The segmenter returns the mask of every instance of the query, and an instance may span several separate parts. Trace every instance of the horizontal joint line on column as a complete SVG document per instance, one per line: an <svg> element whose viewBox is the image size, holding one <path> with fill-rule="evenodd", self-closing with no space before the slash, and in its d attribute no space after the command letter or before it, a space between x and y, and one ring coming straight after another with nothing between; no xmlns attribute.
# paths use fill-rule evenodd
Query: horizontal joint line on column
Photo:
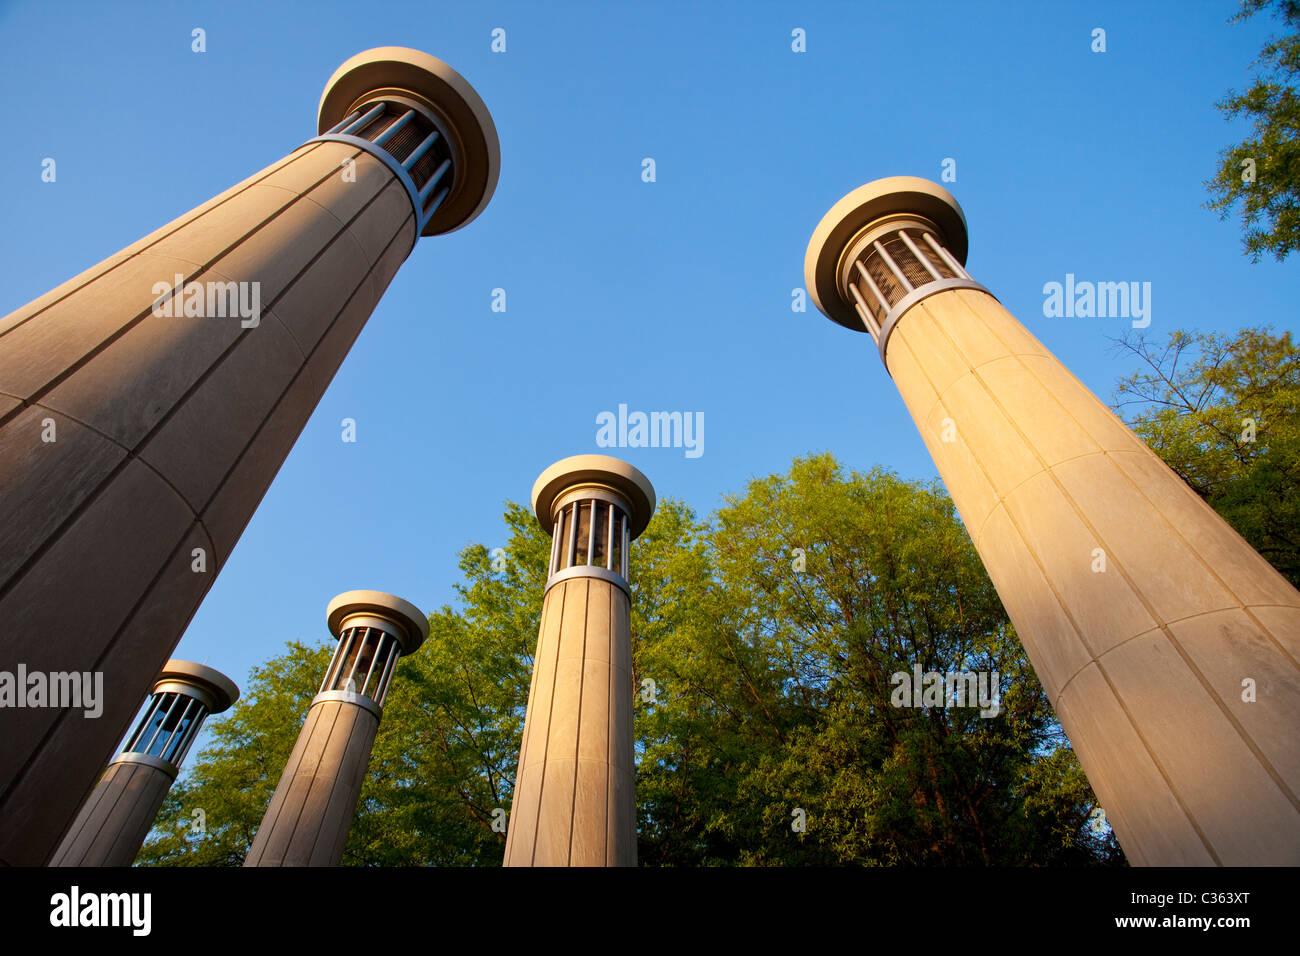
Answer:
<svg viewBox="0 0 1300 956"><path fill-rule="evenodd" d="M151 314L154 307L152 303L41 387L33 392L27 401L38 402L135 328ZM295 204L296 200L281 207L212 257L187 278L186 285L193 283L197 278L215 270L216 264L232 253L244 243L282 215ZM331 170L298 198L302 198L325 182L335 173ZM267 305L269 311L282 296L283 292ZM219 358L204 374L209 374L220 362ZM0 427L7 423L9 415L0 419ZM144 254L147 250L141 250L136 255Z"/></svg>
<svg viewBox="0 0 1300 956"><path fill-rule="evenodd" d="M89 668L92 672L105 670L104 663L110 656L123 632L134 619L156 587L172 561L184 546L189 533L196 525L202 529L211 547L211 537L200 521L188 527L176 545L161 563L159 568L139 597L124 616L122 622ZM0 790L0 805L6 800L16 785L24 776L43 749L46 743L66 718L70 720L75 711L67 709L59 712L35 745L22 765L9 781ZM11 582L18 580L16 575L0 591L0 598ZM105 489L102 484L91 496L96 497ZM198 605L197 601L190 613L191 618Z"/></svg>
<svg viewBox="0 0 1300 956"><path fill-rule="evenodd" d="M618 573L602 567L590 565L574 565L555 572L548 578L544 590L544 595L554 586L564 582L582 578L597 579L613 585L621 589L630 599L630 585Z"/></svg>
<svg viewBox="0 0 1300 956"><path fill-rule="evenodd" d="M983 286L973 280L959 277L929 283L911 290L891 308L880 325L880 334L878 342L878 351L888 373L887 348L889 339L896 324L911 308L926 298L942 292L961 289L969 289L985 293L996 300L996 296Z"/></svg>
<svg viewBox="0 0 1300 956"><path fill-rule="evenodd" d="M114 269L141 254L147 252L154 246L162 242L188 226L196 219L232 201L254 186L262 184L265 179L273 175L289 162L299 150L309 146L315 149L315 144L309 142L297 148L277 164L273 164L260 179L249 183L237 192L225 198L210 209L180 224L172 231L160 236L148 245L113 264L103 271L95 274L73 289L41 308L13 326L0 331L0 337L21 326L106 275Z"/></svg>
<svg viewBox="0 0 1300 956"><path fill-rule="evenodd" d="M200 516L206 513L211 506L216 496L265 428L271 416L267 415L259 425L216 487L217 488L200 509ZM311 363L328 334L327 330L304 357L303 363L281 392L274 407L279 408L285 397ZM368 271L340 307L330 324L331 329L350 305L372 274ZM381 260L400 235L406 224L405 218L381 253Z"/></svg>
<svg viewBox="0 0 1300 956"><path fill-rule="evenodd" d="M340 142L357 147L383 162L403 186L412 204L416 220L416 234L417 240L424 225L423 206L419 193L408 171L389 153L381 146L356 136L344 134L325 134L307 142Z"/></svg>

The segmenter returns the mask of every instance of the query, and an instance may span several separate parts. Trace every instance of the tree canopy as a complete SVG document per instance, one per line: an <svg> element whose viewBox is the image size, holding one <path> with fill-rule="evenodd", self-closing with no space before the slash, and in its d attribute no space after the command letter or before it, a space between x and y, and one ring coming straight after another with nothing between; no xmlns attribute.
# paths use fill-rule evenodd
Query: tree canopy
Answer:
<svg viewBox="0 0 1300 956"><path fill-rule="evenodd" d="M1278 335L1266 328L1246 328L1230 336L1216 333L1174 331L1162 342L1134 332L1118 340L1118 347L1140 359L1139 369L1119 382L1113 402L1134 430L1169 466L1293 584L1300 588L1300 354L1288 331Z"/></svg>
<svg viewBox="0 0 1300 956"><path fill-rule="evenodd" d="M1243 20L1269 8L1291 32L1268 40L1255 64L1256 72L1252 85L1244 92L1232 91L1215 105L1230 119L1250 119L1253 133L1240 143L1222 150L1217 174L1205 184L1214 198L1206 205L1226 218L1240 204L1245 251L1256 263L1267 252L1281 262L1300 244L1300 95L1295 84L1300 73L1300 2L1296 0L1243 0L1235 21Z"/></svg>
<svg viewBox="0 0 1300 956"><path fill-rule="evenodd" d="M705 522L678 500L665 499L630 559L640 861L647 865L1099 864L1123 858L950 501L938 485L905 481L887 471L848 472L828 454L796 460L787 473L757 479ZM359 865L500 865L504 847L500 811L509 811L550 543L527 509L510 503L503 514L509 538L504 568L480 545L462 552L456 602L431 615L431 635L420 650L400 663L390 692L343 863ZM234 866L243 860L325 667L330 648L297 644L253 673L248 695L212 726L212 742L171 790L140 863ZM892 674L921 670L998 672L997 716L982 717L977 707L896 707ZM206 833L189 824L202 809Z"/></svg>

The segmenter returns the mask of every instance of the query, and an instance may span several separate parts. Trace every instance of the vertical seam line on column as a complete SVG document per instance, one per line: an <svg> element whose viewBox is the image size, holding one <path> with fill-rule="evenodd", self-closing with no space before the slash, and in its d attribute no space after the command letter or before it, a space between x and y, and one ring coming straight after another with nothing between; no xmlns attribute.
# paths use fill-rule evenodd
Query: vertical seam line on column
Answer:
<svg viewBox="0 0 1300 956"><path fill-rule="evenodd" d="M1118 692L1113 680L1101 662L1098 653L1084 637L1084 632L1062 599L1038 554L1038 550L1023 531L1003 496L999 495L999 502L1012 525L1035 561L1061 607L1128 721L1131 728L1143 745L1170 792L1217 866L1223 864L1215 849L1173 783L1167 770L1135 719L1127 703ZM979 373L972 369L968 372L1040 465L1075 516L1096 541L1110 552L1110 548L1050 468L1040 452ZM1172 639L1151 607L1125 570L1121 560L1111 561L1124 583L1138 600L1154 625L1161 628L1167 639ZM936 329L962 359L969 362L964 353L937 321ZM974 309L962 303L986 331L992 333L992 329ZM1187 665L1192 667L1181 648L1175 647ZM1202 676L1193 667L1193 674L1205 685ZM993 332L993 337L1006 348L1004 341ZM1073 416L1061 406L1072 421Z"/></svg>
<svg viewBox="0 0 1300 956"><path fill-rule="evenodd" d="M75 374L145 320L153 312L153 302L148 307L119 327L78 359L70 363L51 379L35 390L24 400L25 404L36 404L57 387ZM186 278L186 286L211 271L215 271L215 265L280 217L336 173L332 170L302 193L253 227L236 240L213 255L206 263L198 264L198 269ZM22 405L0 417L0 428L5 425L22 410ZM292 279L281 292L267 307L268 312L293 284ZM384 189L380 189L357 214L367 208ZM242 333L234 341L231 347L243 339ZM226 352L213 365L219 364Z"/></svg>
<svg viewBox="0 0 1300 956"><path fill-rule="evenodd" d="M1201 611L1179 618L1166 621L1166 625L1171 626L1201 617L1228 612L1241 609L1235 605ZM1138 632L1101 652L1103 657L1139 638L1160 630L1159 624ZM1063 693L1065 689L1084 668L1080 668L1074 672L1060 688ZM1292 610L1296 609L1290 605L1256 604L1250 607L1277 607Z"/></svg>
<svg viewBox="0 0 1300 956"><path fill-rule="evenodd" d="M76 860L69 863L60 862L67 856L67 852L80 840L89 823L104 804L104 797L99 786L104 782L102 773L90 794L79 808L74 819L74 826L63 836L52 855L50 865L60 866L64 865L81 866L86 854L83 850ZM101 814L106 820L111 814L113 807L109 806L106 813ZM114 806L120 797L120 791L113 799ZM92 836L89 842L93 845L94 840Z"/></svg>
<svg viewBox="0 0 1300 956"><path fill-rule="evenodd" d="M252 858L252 851L258 848L257 865L266 855L267 843L274 832L298 769L301 765L307 743L319 722L320 712L316 707L310 707L284 767L267 808L256 832L248 856ZM281 782L287 783L282 793L280 786ZM298 751L298 743L303 744L303 751ZM259 838L262 846L258 850ZM297 751L297 761L293 760Z"/></svg>
<svg viewBox="0 0 1300 956"><path fill-rule="evenodd" d="M1115 559L1114 563L1125 582L1175 651L1246 747L1296 811L1300 813L1300 800L1225 702L1162 617L1127 572L1122 561ZM1143 499L1158 518L1219 586L1237 603L1234 607L1206 610L1201 614L1240 609L1294 668L1296 662L1248 608L1246 602L1217 572L1180 532L1137 483L1107 452L1093 435L1056 396L1019 355L1014 360L1055 402L1068 419L1097 446L1111 468ZM1105 547L1106 542L1053 470L1057 465L1046 466L1046 460L1009 413L980 374L972 369L972 374L1036 458L1045 468L1058 491L1090 533ZM965 301L962 306L1006 349L1006 344L987 321ZM1168 468L1143 441L1138 444L1162 467ZM940 325L940 332L965 359L964 353ZM1098 667L1110 682L1097 656L1092 652Z"/></svg>
<svg viewBox="0 0 1300 956"><path fill-rule="evenodd" d="M586 584L586 595L583 604L583 638L582 653L579 663L579 688L577 714L575 730L574 771L571 799L569 837L566 860L568 864L572 865L573 836L575 827L576 798L579 785L582 732L583 695L585 683L585 667L587 655L586 648L588 632L588 620L592 594L591 581ZM594 528L596 518L593 507L592 523Z"/></svg>
<svg viewBox="0 0 1300 956"><path fill-rule="evenodd" d="M543 758L541 762L541 778L538 789L537 804L533 835L533 843L529 858L530 867L535 864L542 804L544 799L547 765L549 753L549 734L555 699L555 685L558 672L558 655L563 636L563 615L567 597L567 592L570 582L565 581L561 597L558 624L556 629L555 658L552 675L552 685L544 734Z"/></svg>
<svg viewBox="0 0 1300 956"><path fill-rule="evenodd" d="M1175 789L1166 771L1154 753L1148 741L1137 727L1127 706L1116 692L1112 682L1097 660L1097 656L1066 603L1062 599L1053 581L1046 571L1041 559L1006 505L1002 496L998 495L998 502L1012 527L1030 556L1062 613L1074 631L1076 637L1089 655L1125 716L1131 728L1139 739L1173 799L1182 811L1205 848L1217 865L1222 865L1212 846ZM967 444L967 449L973 460L987 478L988 472L975 449ZM942 331L942 324L934 316L927 312L939 333L952 344L951 338ZM918 360L917 365L934 392L938 394L930 375ZM997 496L997 486L990 478L989 485ZM975 379L987 394L989 390L980 379ZM1136 832L1131 831L1131 839L1141 842ZM964 358L964 353L957 349L958 354ZM903 343L911 350L904 337ZM998 408L1006 416L999 403ZM1008 420L1015 428L1014 421Z"/></svg>
<svg viewBox="0 0 1300 956"><path fill-rule="evenodd" d="M369 771L369 766L382 721L377 717L372 735L368 730L362 732L371 738L365 747L356 747L358 728L367 718L375 715L359 707L354 715L346 746L339 763L340 773L333 782L326 808L327 813L340 797L347 796L348 802L343 804L345 826L337 829L334 839L338 846L338 860L342 860L345 854L357 808ZM356 764L347 772L357 781L348 788L352 794L342 788L342 773L347 767L349 758ZM312 855L315 855L317 841L313 841Z"/></svg>
<svg viewBox="0 0 1300 956"><path fill-rule="evenodd" d="M84 803L79 807L71 829L65 834L55 848L55 852L52 858L52 865L64 865L58 862L62 856L66 856L66 852L61 854L60 852L65 846L70 847L76 843L96 810L103 801L101 790L104 774L102 774ZM71 865L79 865L78 862Z"/></svg>
<svg viewBox="0 0 1300 956"><path fill-rule="evenodd" d="M303 813L313 793L317 791L317 784L321 783L320 769L339 724L339 718L345 705L341 702L329 702L335 705L324 741L311 769L311 775L288 832L288 837L282 841L282 846L279 856L281 862L297 842ZM289 792L291 792L299 774L296 770L294 776L289 782ZM329 781L326 787L326 808L333 782ZM320 727L319 719L310 737L316 737ZM298 767L303 767L301 758ZM304 748L304 756L308 752Z"/></svg>
<svg viewBox="0 0 1300 956"><path fill-rule="evenodd" d="M303 144L312 147L298 157L297 153L304 147L299 147L276 163L271 166L261 177L254 181L248 182L236 192L226 197L215 205L190 219L183 222L170 231L160 236L148 245L134 252L130 255L88 278L82 283L15 324L0 331L0 337L20 327L39 315L58 304L68 297L75 294L112 271L166 239L208 213L235 199L254 186L258 185L297 158L303 158L318 147L320 143ZM196 208L201 208L203 204Z"/></svg>
<svg viewBox="0 0 1300 956"><path fill-rule="evenodd" d="M355 705L340 703L339 714L346 705L354 708L335 772L331 775L323 807L318 820L323 824L330 814L336 800L343 792L345 781L343 777L349 757L354 757L352 749L360 724L368 716L374 716L371 712ZM323 828L318 825L304 856L309 866L323 835ZM363 786L369 761L369 753L361 767L361 779L356 788L354 799L359 800L361 786ZM342 828L344 851L355 811L354 801L353 813L345 819L348 825ZM378 723L376 723L375 736L371 741L371 750L378 733ZM307 803L306 798L302 806L305 811Z"/></svg>
<svg viewBox="0 0 1300 956"><path fill-rule="evenodd" d="M109 856L115 855L120 849L124 852L128 846L123 842L131 833L138 832L139 822L143 821L148 824L145 831L145 838L152 827L153 818L145 819L149 815L147 810L140 803L141 794L137 792L135 802L130 807L126 816L126 822L131 823L130 834L127 827L121 825L117 826L117 832L108 851ZM173 781L169 780L158 801L159 809L169 790ZM142 844L135 846L127 865L131 865L141 849ZM144 773L140 771L139 776L144 777ZM135 842L133 836L131 842Z"/></svg>
<svg viewBox="0 0 1300 956"><path fill-rule="evenodd" d="M103 670L103 664L123 631L128 627L171 563L187 542L188 535L196 527L201 530L211 548L211 539L205 527L196 519L188 525L177 544L166 556L146 589L129 610L117 632L111 637L92 665L92 670ZM64 709L57 714L44 733L35 743L24 762L7 782L0 789L0 808L7 801L16 783L27 773L48 740L68 717L71 711ZM197 607L198 601L190 612L191 618ZM0 589L1 597L8 584Z"/></svg>
<svg viewBox="0 0 1300 956"><path fill-rule="evenodd" d="M139 764L131 767L126 779L122 781L112 803L104 817L99 831L89 841L86 849L93 849L101 837L105 835L103 831L103 824L113 822L115 813L119 805L127 794L134 778L140 771ZM107 854L111 854L120 834L116 834L108 839L106 848Z"/></svg>
<svg viewBox="0 0 1300 956"><path fill-rule="evenodd" d="M615 589L611 587L608 591L609 598L607 610L607 630L609 637L606 650L608 659L607 676L607 698L606 737L607 741L606 772L604 791L604 827L602 832L603 850L602 856L606 866L610 865L611 845L609 832L610 788L614 785L617 771L614 764L615 728L615 682L617 671L615 660L616 656L615 643L617 639L617 631L614 611Z"/></svg>
<svg viewBox="0 0 1300 956"><path fill-rule="evenodd" d="M517 829L514 824L518 800L521 793L525 771L525 763L529 741L528 726L528 716L532 710L538 673L537 662L541 655L547 617L547 605L550 599L550 591L543 594L543 607L539 622L537 643L531 670L529 690L524 713L525 721L521 733L520 752L515 779L511 791L511 808L507 831L504 861L512 860L512 849L516 841Z"/></svg>
<svg viewBox="0 0 1300 956"><path fill-rule="evenodd" d="M96 429L92 428L94 432L126 451L126 456L100 483L92 492L85 497L45 539L42 543L0 586L0 598L4 597L25 575L32 565L40 559L55 544L80 516L87 509L107 490L132 460L138 460L170 487L180 500L194 515L197 522L202 525L211 545L216 549L211 534L203 523L203 517L217 495L221 491L233 470L242 462L250 447L283 401L284 397L297 381L324 339L324 334L308 354L304 356L298 370L280 394L268 414L253 432L253 436L236 457L206 501L196 506L189 501L172 483L167 477L161 474L150 464L139 456L140 452L186 402L221 365L230 354L243 340L243 336L239 335L190 386L176 401L173 405L131 449ZM371 198L345 226L287 283L285 289L267 306L268 312L317 260L322 253L341 235L345 233L357 216L361 215L378 197L382 190ZM331 322L331 328L369 278L372 270L365 275ZM385 254L391 244L404 229L410 217L408 215L385 247ZM257 231L255 230L217 256L216 262ZM40 407L40 396L35 396L29 404ZM280 323L285 330L294 346L299 348L291 333ZM0 428L9 423L4 418L0 418ZM211 264L201 269L196 275L202 275ZM116 634L110 642L109 647L116 641ZM144 316L135 319L132 326ZM272 220L268 219L258 229ZM92 354L81 361L88 361ZM291 202L285 209L293 205ZM15 413L22 409L14 409Z"/></svg>
<svg viewBox="0 0 1300 956"><path fill-rule="evenodd" d="M1074 425L1097 446L1101 455L1112 458L1114 453L1137 453L1144 456L1159 468L1168 472L1178 483L1178 488L1192 495L1192 506L1209 507L1207 503L1194 494L1163 460L1122 421L1103 405L1102 410L1114 417L1116 422L1133 440L1134 448L1121 450L1106 449L1100 440L1061 401L1029 364L1024 361L1025 356L1018 353L1010 356L1057 404ZM1233 607L1240 608L1293 667L1300 669L1300 664L1280 643L1268 628L1250 611L1248 602L1220 576L1213 566L1179 530L1177 526L1154 503L1139 484L1122 468L1112 461L1113 465L1123 478L1151 507L1172 533L1196 559L1210 576L1237 602ZM1008 352L1012 351L1006 342L964 297L958 297L961 303ZM1235 530L1210 507L1211 514L1220 519L1235 534ZM1037 357L1060 362L1049 354ZM1083 385L1086 392L1096 401L1096 397ZM1066 462L1064 460L1049 467L1055 468ZM1066 373L1072 375L1069 370L1062 368ZM1242 539L1246 546L1251 546Z"/></svg>
<svg viewBox="0 0 1300 956"><path fill-rule="evenodd" d="M1262 768L1296 810L1300 812L1300 802L1219 695L1176 638L1124 566L1124 562L1116 558L1111 561L1123 581L1212 701ZM969 373L980 386L1046 473L1061 497L1069 506L1079 521L1109 555L1113 550L1066 488L1037 446L1033 443L978 370L971 369ZM1073 424L1096 445L1103 456L1109 458L1094 437L1056 397L1027 365L1017 356L1014 360L1049 396ZM1100 672L1141 738L1146 743L1126 703L1119 694L1095 650L1088 646L1089 651ZM1005 350L1006 344L979 313L967 303L962 302L963 307ZM1113 460L1108 465L1133 486L1166 526L1171 524ZM969 366L969 359L940 323L936 323L937 330ZM1183 808L1218 864L1223 865L1188 808ZM1019 527L1003 497L999 495L1009 519ZM1148 750L1163 774L1165 769L1148 743ZM1211 572L1226 592L1236 598L1236 594ZM1174 529L1177 538L1187 543ZM1200 556L1196 554L1197 561L1204 563ZM1169 779L1171 793L1175 789ZM1180 806L1183 799L1178 795Z"/></svg>
<svg viewBox="0 0 1300 956"><path fill-rule="evenodd" d="M271 410L254 431L252 436L227 470L209 497L200 507L198 517L201 522L235 470L242 462L265 428L284 401L285 397L307 369L329 332L328 330L307 354L298 370L281 392ZM336 314L330 325L331 331L370 276L369 271ZM409 218L403 222L385 247L385 254L405 228Z"/></svg>

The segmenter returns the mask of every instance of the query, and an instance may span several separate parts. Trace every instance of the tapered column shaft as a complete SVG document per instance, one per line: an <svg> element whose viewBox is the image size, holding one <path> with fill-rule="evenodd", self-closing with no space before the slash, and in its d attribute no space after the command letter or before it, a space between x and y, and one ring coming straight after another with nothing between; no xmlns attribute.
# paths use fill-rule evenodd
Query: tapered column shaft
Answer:
<svg viewBox="0 0 1300 956"><path fill-rule="evenodd" d="M872 336L929 450L1083 767L1130 861L1150 865L1297 865L1300 855L1300 594L1221 519L965 270L966 226L959 205L942 187L913 177L897 177L866 184L837 203L815 231L806 262L809 291L828 318Z"/></svg>
<svg viewBox="0 0 1300 956"><path fill-rule="evenodd" d="M992 297L977 290L955 290L928 297L899 320L888 346L888 366L1099 798L1132 863L1159 865L1300 864L1300 748L1296 746L1300 692L1300 595Z"/></svg>
<svg viewBox="0 0 1300 956"><path fill-rule="evenodd" d="M631 866L637 864L632 721L633 710L628 597L620 587L603 580L579 577L556 583L545 596L509 828L504 865L550 866Z"/></svg>
<svg viewBox="0 0 1300 956"><path fill-rule="evenodd" d="M355 703L337 700L324 700L313 703L247 858L244 866L336 866L342 858L379 724L377 714Z"/></svg>
<svg viewBox="0 0 1300 956"><path fill-rule="evenodd" d="M629 464L607 456L583 455L561 460L543 472L533 487L533 507L540 523L554 538L508 828L504 866L635 866L637 862L629 572L628 545L644 530L654 510L654 492L647 478Z"/></svg>
<svg viewBox="0 0 1300 956"><path fill-rule="evenodd" d="M131 762L113 762L107 769L81 810L68 834L51 861L51 866L130 866L138 853L174 780L173 776L157 766Z"/></svg>
<svg viewBox="0 0 1300 956"><path fill-rule="evenodd" d="M225 712L238 697L238 688L227 677L214 669L190 661L169 661L155 683L151 699L123 751L108 766L51 859L52 866L130 866L152 828L159 809L207 715Z"/></svg>
<svg viewBox="0 0 1300 956"><path fill-rule="evenodd" d="M478 215L494 187L498 162L495 132L477 94L445 64L417 51L383 47L348 60L325 88L317 139L0 321L0 612L6 622L0 668L102 674L106 700L101 717L82 720L77 711L39 708L0 710L0 865L46 862L156 673L177 643L358 334L419 235L451 231ZM402 164L423 143L418 161Z"/></svg>
<svg viewBox="0 0 1300 956"><path fill-rule="evenodd" d="M57 839L202 599L382 292L414 245L412 206L385 166L358 149L325 142L302 150L0 322L0 610L8 624L2 661L47 671L102 671L107 690L103 716L91 721L58 709L6 710L0 718L0 861L39 864ZM154 316L154 284L178 274L190 281L258 282L263 306L258 326L244 329L239 318ZM357 183L341 181L339 163L349 157L358 167Z"/></svg>
<svg viewBox="0 0 1300 956"><path fill-rule="evenodd" d="M414 652L429 634L428 618L413 605L392 595L376 591L350 591L336 597L326 610L330 629L338 638L336 651L308 714L244 863L246 867L299 866L336 866L342 861L387 693L400 657Z"/></svg>

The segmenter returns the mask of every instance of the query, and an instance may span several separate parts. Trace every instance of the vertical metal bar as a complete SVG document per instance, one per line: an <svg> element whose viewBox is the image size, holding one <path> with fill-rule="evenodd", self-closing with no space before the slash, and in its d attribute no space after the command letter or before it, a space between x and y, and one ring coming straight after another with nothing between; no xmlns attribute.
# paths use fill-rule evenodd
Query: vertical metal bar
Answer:
<svg viewBox="0 0 1300 956"><path fill-rule="evenodd" d="M359 662L361 651L364 647L370 631L370 627L358 627L353 631L362 631L361 642L357 648L357 652L353 659L352 664L347 677L342 683L342 689L346 691L348 689L348 685L354 681L355 674L357 665Z"/></svg>
<svg viewBox="0 0 1300 956"><path fill-rule="evenodd" d="M373 141L376 146L382 146L414 118L416 114L416 110L410 109L393 123L380 133Z"/></svg>
<svg viewBox="0 0 1300 956"><path fill-rule="evenodd" d="M436 142L440 135L438 131L434 129L402 163L401 166L409 172L414 165L432 146Z"/></svg>
<svg viewBox="0 0 1300 956"><path fill-rule="evenodd" d="M849 283L848 287L852 295L857 302L859 314L868 330L878 339L880 330L865 301L855 284Z"/></svg>
<svg viewBox="0 0 1300 956"><path fill-rule="evenodd" d="M590 566L594 565L594 550L596 530L597 499L592 499L589 503L589 529L588 542L587 565Z"/></svg>
<svg viewBox="0 0 1300 956"><path fill-rule="evenodd" d="M617 517L616 513L617 509L611 502L607 509L607 530L606 569L613 571L614 539L614 530Z"/></svg>
<svg viewBox="0 0 1300 956"><path fill-rule="evenodd" d="M159 705L162 696L156 694L151 697L145 712L124 748L124 752L131 752L135 750L147 727L153 714Z"/></svg>
<svg viewBox="0 0 1300 956"><path fill-rule="evenodd" d="M182 732L182 729L185 724L185 719L189 712L192 706L198 702L195 698L187 697L187 703L179 718L175 727L170 734L158 755L164 759L174 763L171 757L167 756L170 751L173 742L178 732Z"/></svg>
<svg viewBox="0 0 1300 956"><path fill-rule="evenodd" d="M181 695L177 693L172 694L173 699L169 708L154 733L145 749L141 752L148 754L162 729L169 719L176 706L179 702Z"/></svg>
<svg viewBox="0 0 1300 956"><path fill-rule="evenodd" d="M347 658L356 639L358 628L348 628L347 635L346 646L340 653L337 670L332 674L329 686L326 690L334 690L340 682L339 678L342 672L342 667Z"/></svg>
<svg viewBox="0 0 1300 956"><path fill-rule="evenodd" d="M364 695L373 672L376 663L383 648L385 640L392 640L391 635L381 630L380 637L372 654L371 661L364 681L360 688L359 692Z"/></svg>
<svg viewBox="0 0 1300 956"><path fill-rule="evenodd" d="M381 102L353 123L341 131L341 135L351 135L363 128L385 111L386 103Z"/></svg>
<svg viewBox="0 0 1300 956"><path fill-rule="evenodd" d="M451 164L451 159L444 159L434 172L431 177L421 188L418 197L423 205L426 198L449 168Z"/></svg>
<svg viewBox="0 0 1300 956"><path fill-rule="evenodd" d="M327 131L327 135L337 134L352 123L355 118L359 115L359 111L354 111L333 127Z"/></svg>
<svg viewBox="0 0 1300 956"><path fill-rule="evenodd" d="M424 219L427 223L428 218L432 216L446 199L450 191L450 187L443 187L438 192L429 206L424 211Z"/></svg>
<svg viewBox="0 0 1300 956"><path fill-rule="evenodd" d="M557 522L557 526L552 529L553 533L552 550L550 566L548 571L548 575L553 574L560 569L561 530L563 523L562 515Z"/></svg>
<svg viewBox="0 0 1300 956"><path fill-rule="evenodd" d="M913 291L914 287L909 282L880 242L877 240L873 242L873 246L879 255L896 278L908 292Z"/></svg>
<svg viewBox="0 0 1300 956"><path fill-rule="evenodd" d="M934 267L929 258L922 254L911 238L907 234L905 230L900 230L899 234L905 244L917 259L931 275L934 280L938 281L942 278Z"/></svg>
<svg viewBox="0 0 1300 956"><path fill-rule="evenodd" d="M343 666L344 646L352 643L352 631L349 627L347 632L338 639L338 644L334 644L334 657L330 659L329 670L325 670L325 678L321 683L321 689L316 693L323 693L334 690L334 671Z"/></svg>
<svg viewBox="0 0 1300 956"><path fill-rule="evenodd" d="M172 761L178 768L185 758L197 735L198 731L207 715L207 708L200 703L199 711L191 720L184 739L179 744L177 752Z"/></svg>
<svg viewBox="0 0 1300 956"><path fill-rule="evenodd" d="M891 306L887 298L880 289L866 268L863 260L860 259L855 262L855 267L881 305L882 310L882 314L887 314ZM852 283L850 283L850 288L852 288Z"/></svg>
<svg viewBox="0 0 1300 956"><path fill-rule="evenodd" d="M970 276L948 251L941 245L937 243L930 233L925 232L922 237L927 243L949 266L954 272L958 276L970 279Z"/></svg>
<svg viewBox="0 0 1300 956"><path fill-rule="evenodd" d="M629 551L630 542L628 518L625 515L622 522L623 536L622 563L622 575L626 581L628 579Z"/></svg>
<svg viewBox="0 0 1300 956"><path fill-rule="evenodd" d="M578 515L578 503L576 500L571 506L569 526L569 539L567 543L566 567L573 566L576 556L576 531Z"/></svg>
<svg viewBox="0 0 1300 956"><path fill-rule="evenodd" d="M394 642L380 685L377 689L378 696L370 698L382 706L385 699L388 687L395 667L401 651L400 644Z"/></svg>

